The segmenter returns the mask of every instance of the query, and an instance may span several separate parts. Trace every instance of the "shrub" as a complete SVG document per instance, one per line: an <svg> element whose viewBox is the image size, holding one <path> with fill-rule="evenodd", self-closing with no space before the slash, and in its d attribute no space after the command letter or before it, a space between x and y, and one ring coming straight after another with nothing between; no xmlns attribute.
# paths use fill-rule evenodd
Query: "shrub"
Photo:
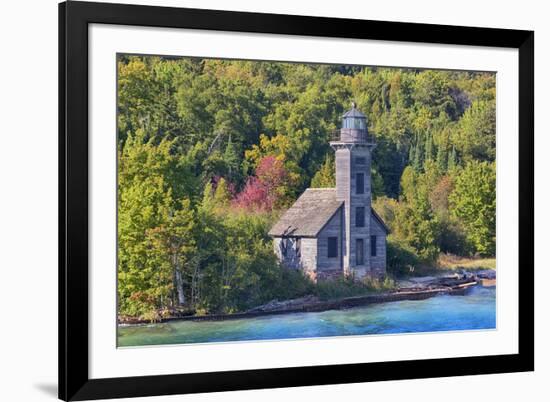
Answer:
<svg viewBox="0 0 550 402"><path fill-rule="evenodd" d="M387 271L392 275L399 277L406 275L414 271L415 267L420 266L421 260L417 255L414 248L403 242L398 241L390 236L387 243Z"/></svg>
<svg viewBox="0 0 550 402"><path fill-rule="evenodd" d="M280 274L277 282L273 287L273 299L277 299L282 300L302 297L314 292L315 285L309 278L305 276L301 270L297 270L281 267L280 270Z"/></svg>

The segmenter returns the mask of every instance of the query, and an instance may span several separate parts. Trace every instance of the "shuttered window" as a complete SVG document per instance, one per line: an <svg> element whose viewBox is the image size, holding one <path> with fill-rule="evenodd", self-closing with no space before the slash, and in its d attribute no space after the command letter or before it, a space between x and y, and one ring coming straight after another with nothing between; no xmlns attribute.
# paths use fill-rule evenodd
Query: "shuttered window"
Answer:
<svg viewBox="0 0 550 402"><path fill-rule="evenodd" d="M371 256L377 256L377 236L373 235L372 235L370 239L371 252Z"/></svg>
<svg viewBox="0 0 550 402"><path fill-rule="evenodd" d="M357 227L365 227L365 207L358 207L356 208L355 225Z"/></svg>
<svg viewBox="0 0 550 402"><path fill-rule="evenodd" d="M338 238L336 237L328 237L328 258L334 258L338 256Z"/></svg>

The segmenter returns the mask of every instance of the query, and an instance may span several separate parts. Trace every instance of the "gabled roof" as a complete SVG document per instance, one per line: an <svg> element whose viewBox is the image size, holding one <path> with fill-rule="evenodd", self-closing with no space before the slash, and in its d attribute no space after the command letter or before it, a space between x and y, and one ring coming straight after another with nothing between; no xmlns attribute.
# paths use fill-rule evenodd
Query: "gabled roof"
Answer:
<svg viewBox="0 0 550 402"><path fill-rule="evenodd" d="M279 220L271 229L268 234L274 237L316 237L318 234L344 203L336 199L336 188L309 188L298 198L291 208L288 209ZM371 207L371 215L376 219L388 234L390 231L380 216Z"/></svg>
<svg viewBox="0 0 550 402"><path fill-rule="evenodd" d="M271 229L268 234L274 237L315 237L343 204L343 201L336 200L336 192L335 188L309 188L298 198L292 207L287 210L279 220Z"/></svg>
<svg viewBox="0 0 550 402"><path fill-rule="evenodd" d="M390 234L390 230L382 219L374 209L374 208L371 207L371 213L374 218L380 223L381 227L385 230L386 234Z"/></svg>

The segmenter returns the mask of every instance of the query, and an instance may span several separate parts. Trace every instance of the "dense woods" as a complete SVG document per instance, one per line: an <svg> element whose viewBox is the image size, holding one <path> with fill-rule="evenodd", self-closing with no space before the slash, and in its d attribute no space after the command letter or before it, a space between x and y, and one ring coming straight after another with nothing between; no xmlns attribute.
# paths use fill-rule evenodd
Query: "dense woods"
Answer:
<svg viewBox="0 0 550 402"><path fill-rule="evenodd" d="M275 220L307 187L334 187L334 158L328 143L332 133L340 127L340 119L353 99L368 118L369 129L377 141L372 167L374 206L392 231L388 239L388 271L398 276L424 264L435 264L441 252L466 256L495 256L495 169L495 74L483 73L241 61L123 56L118 59L118 237L119 241L118 270L119 315L154 319L182 306L199 314L240 311L276 298L283 299L323 291L296 272L279 267L267 232Z"/></svg>

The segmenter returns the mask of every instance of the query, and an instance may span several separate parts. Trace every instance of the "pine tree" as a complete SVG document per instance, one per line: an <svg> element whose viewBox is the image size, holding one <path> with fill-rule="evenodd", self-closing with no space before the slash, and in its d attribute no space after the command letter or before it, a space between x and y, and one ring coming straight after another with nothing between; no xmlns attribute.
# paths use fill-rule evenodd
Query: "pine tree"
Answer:
<svg viewBox="0 0 550 402"><path fill-rule="evenodd" d="M214 194L214 202L218 208L224 208L228 206L232 198L228 183L224 178L220 178L216 186Z"/></svg>
<svg viewBox="0 0 550 402"><path fill-rule="evenodd" d="M328 154L327 154L324 162L320 169L316 172L311 182L311 187L316 188L330 188L335 186L335 170L334 159Z"/></svg>
<svg viewBox="0 0 550 402"><path fill-rule="evenodd" d="M453 146L449 154L447 167L447 171L452 172L457 166L457 159L455 147Z"/></svg>
<svg viewBox="0 0 550 402"><path fill-rule="evenodd" d="M431 133L428 132L426 135L425 147L424 164L428 161L432 160L433 154L433 141Z"/></svg>
<svg viewBox="0 0 550 402"><path fill-rule="evenodd" d="M238 172L239 168L239 160L237 152L230 135L229 134L228 142L224 154L224 161L226 162L228 171L228 178L230 181L234 181L235 177Z"/></svg>
<svg viewBox="0 0 550 402"><path fill-rule="evenodd" d="M445 173L447 170L447 152L445 147L441 143L438 147L436 163L437 163L438 169L441 174Z"/></svg>
<svg viewBox="0 0 550 402"><path fill-rule="evenodd" d="M415 171L420 172L422 168L423 162L422 151L422 147L420 146L420 142L417 135L417 137L415 145L415 153L413 163L413 167Z"/></svg>

